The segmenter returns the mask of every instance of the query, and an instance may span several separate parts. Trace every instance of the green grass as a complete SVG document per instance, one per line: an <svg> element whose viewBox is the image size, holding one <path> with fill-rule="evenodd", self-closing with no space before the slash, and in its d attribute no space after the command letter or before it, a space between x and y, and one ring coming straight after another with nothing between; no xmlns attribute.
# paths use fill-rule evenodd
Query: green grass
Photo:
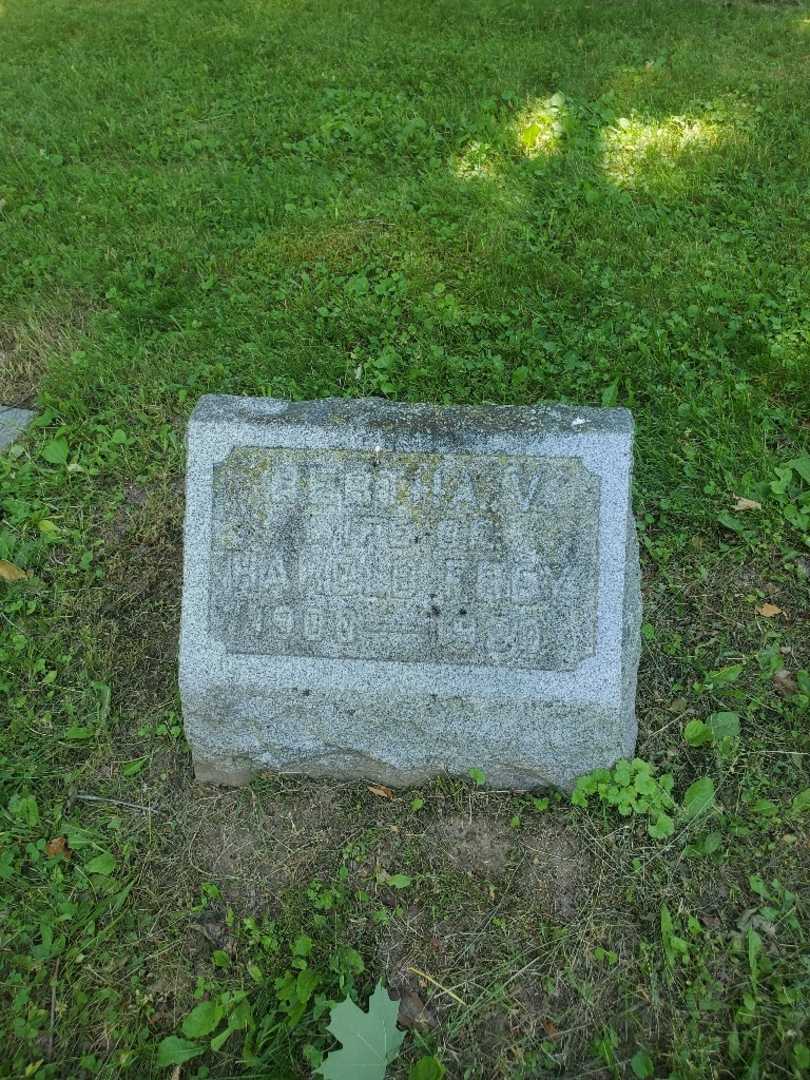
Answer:
<svg viewBox="0 0 810 1080"><path fill-rule="evenodd" d="M353 992L363 1002L378 978L427 1002L432 1023L410 1033L392 1076L406 1078L410 1061L434 1052L454 1077L803 1077L809 1068L808 818L797 795L808 787L810 248L809 9L803 5L650 0L605 3L493 0L335 3L0 0L0 401L36 402L42 417L28 439L0 458L0 556L33 574L0 590L0 1076L105 1077L167 1075L156 1049L200 1000L211 1000L236 1029L220 1048L183 1066L183 1077L306 1076L329 1046L327 1003ZM640 756L672 778L677 805L697 778L713 779L715 806L655 840L644 812L621 817L622 790L579 806L442 781L389 801L356 787L269 777L238 793L194 787L182 734L176 682L184 423L203 392L309 397L378 394L409 401L526 403L549 399L630 406L638 424L635 501L645 559L645 648L639 689ZM728 743L687 743L684 726L734 711L742 734ZM738 495L761 503L761 510L734 511Z"/></svg>

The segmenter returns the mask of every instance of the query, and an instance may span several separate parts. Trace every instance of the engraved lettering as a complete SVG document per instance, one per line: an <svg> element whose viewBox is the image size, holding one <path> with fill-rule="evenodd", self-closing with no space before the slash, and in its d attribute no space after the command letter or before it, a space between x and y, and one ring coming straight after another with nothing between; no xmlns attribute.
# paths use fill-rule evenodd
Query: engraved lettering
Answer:
<svg viewBox="0 0 810 1080"><path fill-rule="evenodd" d="M344 610L338 613L336 620L336 634L346 642L352 642L354 634L354 627L350 614Z"/></svg>
<svg viewBox="0 0 810 1080"><path fill-rule="evenodd" d="M395 506L398 500L398 490L401 479L401 473L397 470L381 468L376 471L375 482L375 499L381 508Z"/></svg>
<svg viewBox="0 0 810 1080"><path fill-rule="evenodd" d="M261 578L264 585L269 588L274 589L283 589L288 585L289 579L282 556L278 553L272 553L261 567Z"/></svg>
<svg viewBox="0 0 810 1080"><path fill-rule="evenodd" d="M320 640L325 634L325 623L324 612L318 608L310 607L304 610L303 623L303 631L306 638L316 641Z"/></svg>
<svg viewBox="0 0 810 1080"><path fill-rule="evenodd" d="M462 476L459 480L449 504L455 509L470 509L476 507L476 498L475 493L471 479L467 476Z"/></svg>
<svg viewBox="0 0 810 1080"><path fill-rule="evenodd" d="M439 665L493 665L531 669L570 669L595 650L598 590L598 547L599 480L576 459L514 457L386 451L269 449L240 447L215 467L211 552L210 626L229 652Z"/></svg>
<svg viewBox="0 0 810 1080"><path fill-rule="evenodd" d="M461 560L457 559L449 559L445 564L445 585L447 590L454 593L461 590L465 567L465 563Z"/></svg>
<svg viewBox="0 0 810 1080"><path fill-rule="evenodd" d="M471 618L456 617L446 621L441 628L441 637L444 644L451 648L458 649L470 649L476 647L477 627L475 621Z"/></svg>
<svg viewBox="0 0 810 1080"><path fill-rule="evenodd" d="M494 600L502 598L505 584L505 567L493 562L483 562L478 565L477 586L477 595L479 600Z"/></svg>
<svg viewBox="0 0 810 1080"><path fill-rule="evenodd" d="M512 600L518 604L526 604L535 603L541 600L547 588L546 576L537 565L524 565L515 566L512 575Z"/></svg>
<svg viewBox="0 0 810 1080"><path fill-rule="evenodd" d="M542 481L542 474L538 472L529 477L523 476L518 468L507 469L506 476L507 484L510 490L510 495L514 500L519 510L524 513L530 509L535 495Z"/></svg>
<svg viewBox="0 0 810 1080"><path fill-rule="evenodd" d="M283 634L287 634L291 633L294 625L294 613L290 607L276 607L272 612L272 620L274 628Z"/></svg>
<svg viewBox="0 0 810 1080"><path fill-rule="evenodd" d="M283 464L270 476L269 496L272 500L278 502L287 502L293 499L297 492L299 477L298 470L295 465Z"/></svg>
<svg viewBox="0 0 810 1080"><path fill-rule="evenodd" d="M401 559L394 564L392 571L392 590L396 595L407 596L415 592L417 579L417 566L413 563L409 562L406 554L401 552Z"/></svg>
<svg viewBox="0 0 810 1080"><path fill-rule="evenodd" d="M367 506L371 502L372 490L372 479L369 474L357 473L351 473L346 476L345 485L345 494L347 502L353 506Z"/></svg>

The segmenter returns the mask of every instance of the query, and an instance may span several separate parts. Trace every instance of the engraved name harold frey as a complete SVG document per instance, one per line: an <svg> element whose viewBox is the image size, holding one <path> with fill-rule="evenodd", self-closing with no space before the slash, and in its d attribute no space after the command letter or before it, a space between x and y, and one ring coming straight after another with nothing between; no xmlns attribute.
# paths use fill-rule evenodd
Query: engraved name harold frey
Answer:
<svg viewBox="0 0 810 1080"><path fill-rule="evenodd" d="M272 654L570 670L594 652L598 585L598 529L600 480L576 458L382 452L376 451L275 449L237 446L214 471L211 559L217 570L210 587L209 630L233 654Z"/></svg>

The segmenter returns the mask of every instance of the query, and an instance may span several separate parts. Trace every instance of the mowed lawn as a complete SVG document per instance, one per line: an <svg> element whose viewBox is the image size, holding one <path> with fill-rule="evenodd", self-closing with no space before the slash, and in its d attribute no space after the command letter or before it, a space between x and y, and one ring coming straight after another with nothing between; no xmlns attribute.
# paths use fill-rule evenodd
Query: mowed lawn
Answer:
<svg viewBox="0 0 810 1080"><path fill-rule="evenodd" d="M790 3L538 0L117 0L0 0L0 402L33 404L41 416L24 441L0 457L0 1059L0 1077L308 1077L335 1042L327 1030L329 1004L352 994L364 1006L378 978L403 997L408 1036L388 1075L405 1079L418 1059L435 1056L450 1078L552 1077L795 1078L808 1075L810 762L810 7ZM389 799L358 786L269 776L235 793L193 785L176 686L185 421L201 393L304 397L380 395L404 401L531 403L545 400L629 406L637 421L635 500L642 546L645 605L637 748L653 779L623 767L583 806L555 793L512 794L445 779ZM672 776L671 834L650 827L664 794ZM415 1078L442 1075L429 1062Z"/></svg>

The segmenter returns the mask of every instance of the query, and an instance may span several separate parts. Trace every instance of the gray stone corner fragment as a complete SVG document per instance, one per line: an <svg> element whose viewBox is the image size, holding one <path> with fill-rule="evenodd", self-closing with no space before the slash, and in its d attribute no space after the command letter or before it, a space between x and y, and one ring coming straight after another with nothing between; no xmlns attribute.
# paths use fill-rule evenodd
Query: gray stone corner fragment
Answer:
<svg viewBox="0 0 810 1080"><path fill-rule="evenodd" d="M35 417L36 413L28 409L0 404L0 450L4 449L20 437Z"/></svg>
<svg viewBox="0 0 810 1080"><path fill-rule="evenodd" d="M483 769L490 784L520 789L554 785L570 789L581 774L632 754L636 739L635 690L640 644L641 605L638 548L630 500L633 422L628 411L551 405L533 407L400 405L377 399L302 402L210 396L200 399L189 426L180 681L184 718L198 780L238 785L263 770L410 785L441 773L466 776L472 767Z"/></svg>

